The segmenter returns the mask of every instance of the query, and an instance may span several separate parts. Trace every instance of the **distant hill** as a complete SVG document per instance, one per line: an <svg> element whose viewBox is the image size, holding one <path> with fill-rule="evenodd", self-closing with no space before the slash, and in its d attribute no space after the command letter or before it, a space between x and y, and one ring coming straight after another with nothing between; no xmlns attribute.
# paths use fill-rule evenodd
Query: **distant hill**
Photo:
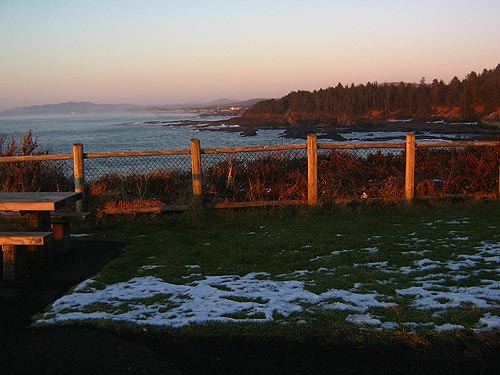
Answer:
<svg viewBox="0 0 500 375"><path fill-rule="evenodd" d="M243 101L236 102L230 103L231 106L248 107L250 107L258 103L259 102L266 100L266 98L254 98L256 99L251 99Z"/></svg>
<svg viewBox="0 0 500 375"><path fill-rule="evenodd" d="M161 111L176 110L197 110L212 109L222 107L222 108L237 107L248 108L252 106L261 101L266 100L266 98L257 98L241 101L232 99L223 98L210 102L190 103L170 104L158 106L146 106L142 108L145 110Z"/></svg>
<svg viewBox="0 0 500 375"><path fill-rule="evenodd" d="M22 107L18 107L1 112L0 115L5 116L41 115L64 114L79 114L102 113L124 112L135 111L142 107L130 104L97 104L90 102L66 102L64 103L41 105L37 105Z"/></svg>
<svg viewBox="0 0 500 375"><path fill-rule="evenodd" d="M226 105L231 104L239 101L237 100L236 100L225 98L222 98L218 99L208 103L205 104L208 105Z"/></svg>
<svg viewBox="0 0 500 375"><path fill-rule="evenodd" d="M97 114L112 113L135 112L186 110L211 108L220 107L238 107L247 108L265 99L259 98L242 101L224 98L205 103L188 103L170 104L154 106L127 104L97 104L90 102L67 102L55 104L37 105L14 108L0 112L0 116L19 116L42 115L75 114Z"/></svg>

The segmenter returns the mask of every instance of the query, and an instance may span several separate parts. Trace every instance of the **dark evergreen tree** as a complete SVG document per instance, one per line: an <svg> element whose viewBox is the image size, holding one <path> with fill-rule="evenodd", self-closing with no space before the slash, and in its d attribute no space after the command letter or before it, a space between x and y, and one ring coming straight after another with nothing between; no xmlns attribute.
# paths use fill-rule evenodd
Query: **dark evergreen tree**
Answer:
<svg viewBox="0 0 500 375"><path fill-rule="evenodd" d="M380 112L387 118L393 116L401 118L429 118L440 108L444 107L456 111L457 107L462 118L470 120L476 118L482 114L487 114L500 109L500 64L494 69L490 70L484 69L480 75L472 71L462 82L456 75L447 85L441 80L434 79L431 84L427 84L424 77L418 84L412 83L381 84L369 82L365 85L343 85L339 82L336 86L311 92L303 90L292 92L280 99L272 99L259 102L246 112L246 116L266 114L296 118L300 121L310 121L336 123L337 119L360 119L373 113Z"/></svg>

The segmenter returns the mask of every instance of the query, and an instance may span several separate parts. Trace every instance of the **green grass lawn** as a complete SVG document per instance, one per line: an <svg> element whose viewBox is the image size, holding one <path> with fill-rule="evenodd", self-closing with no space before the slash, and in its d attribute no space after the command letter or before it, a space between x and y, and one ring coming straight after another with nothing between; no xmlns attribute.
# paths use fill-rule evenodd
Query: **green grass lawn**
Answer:
<svg viewBox="0 0 500 375"><path fill-rule="evenodd" d="M359 330L402 332L428 332L471 329L486 331L500 327L500 202L489 201L449 204L437 203L395 207L299 208L206 212L199 215L181 214L146 220L129 221L94 232L93 239L125 241L129 244L123 256L109 263L100 274L78 286L73 292L59 300L37 321L42 324L84 320L125 322L142 326L180 327L202 330L235 328L261 332L261 328L286 329L290 332Z"/></svg>

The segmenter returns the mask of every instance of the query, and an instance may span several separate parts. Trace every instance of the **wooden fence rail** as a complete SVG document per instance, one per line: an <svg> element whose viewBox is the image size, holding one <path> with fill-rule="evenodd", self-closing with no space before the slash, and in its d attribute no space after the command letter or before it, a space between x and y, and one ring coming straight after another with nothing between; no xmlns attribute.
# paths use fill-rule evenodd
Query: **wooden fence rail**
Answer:
<svg viewBox="0 0 500 375"><path fill-rule="evenodd" d="M375 149L400 149L405 152L405 175L404 196L407 201L412 201L415 197L415 157L416 149L421 148L500 147L500 141L442 142L416 142L414 133L409 133L406 137L406 142L368 143L359 143L355 144L345 143L318 143L316 134L309 134L305 144L273 146L222 148L214 148L202 149L200 141L192 138L189 150L170 150L131 152L115 152L85 153L82 144L73 144L73 154L20 156L0 157L0 163L11 163L41 161L73 160L73 168L75 191L84 193L85 179L84 159L88 159L174 155L190 155L191 161L192 186L193 202L199 204L203 201L202 180L203 176L202 171L201 155L262 152L296 150L307 150L307 201L272 201L225 203L216 203L212 207L220 208L301 204L316 205L318 201L318 150L346 150ZM83 211L85 207L84 201L77 203L77 210ZM498 193L500 196L500 167L499 167Z"/></svg>

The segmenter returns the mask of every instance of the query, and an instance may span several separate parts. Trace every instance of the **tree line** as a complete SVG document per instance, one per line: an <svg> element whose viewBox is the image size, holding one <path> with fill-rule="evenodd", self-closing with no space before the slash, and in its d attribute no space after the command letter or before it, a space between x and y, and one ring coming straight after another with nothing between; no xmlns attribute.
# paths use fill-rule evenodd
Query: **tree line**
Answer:
<svg viewBox="0 0 500 375"><path fill-rule="evenodd" d="M455 117L464 120L476 121L500 108L500 64L494 69L484 69L479 75L473 71L462 80L455 76L447 85L441 80L434 79L431 83L426 83L423 77L419 83L375 83L343 85L340 82L337 86L313 91L294 91L279 99L270 99L259 102L249 109L244 116L248 117L265 115L286 116L301 121L328 121L334 123L350 122L354 119L377 117L381 119L393 118L397 119L412 118L420 119L434 117L439 117L439 113L443 113L443 117Z"/></svg>

